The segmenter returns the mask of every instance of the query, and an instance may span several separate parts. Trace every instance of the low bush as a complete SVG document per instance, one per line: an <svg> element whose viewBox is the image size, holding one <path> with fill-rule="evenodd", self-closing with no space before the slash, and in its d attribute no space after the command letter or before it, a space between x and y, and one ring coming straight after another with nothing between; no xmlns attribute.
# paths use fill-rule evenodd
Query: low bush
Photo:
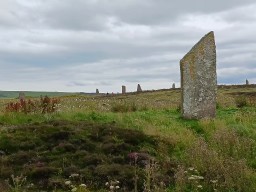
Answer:
<svg viewBox="0 0 256 192"><path fill-rule="evenodd" d="M128 112L143 111L147 111L148 109L149 108L145 105L141 105L141 106L136 104L135 102L126 102L120 101L122 102L116 102L111 105L111 111L114 112L118 112L123 113Z"/></svg>
<svg viewBox="0 0 256 192"><path fill-rule="evenodd" d="M52 113L57 111L59 103L60 103L60 99L56 98L50 98L47 96L43 97L41 97L40 100L30 100L32 99L27 100L21 99L17 102L13 102L7 103L5 108L5 112L21 112L26 114L31 113L41 113L43 114L48 113Z"/></svg>
<svg viewBox="0 0 256 192"><path fill-rule="evenodd" d="M235 98L235 103L238 108L241 108L247 106L248 104L246 99L245 96L239 96Z"/></svg>

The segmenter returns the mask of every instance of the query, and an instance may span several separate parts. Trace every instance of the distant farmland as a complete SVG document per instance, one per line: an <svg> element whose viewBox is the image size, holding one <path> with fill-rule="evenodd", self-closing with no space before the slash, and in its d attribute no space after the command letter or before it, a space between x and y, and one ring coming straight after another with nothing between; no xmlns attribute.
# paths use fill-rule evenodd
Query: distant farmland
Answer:
<svg viewBox="0 0 256 192"><path fill-rule="evenodd" d="M65 96L78 94L78 93L62 92L38 92L26 91L22 91L24 92L26 97L40 97L41 95L43 96L47 96L45 95L53 97L56 96ZM0 98L2 99L6 98L7 99L16 98L20 97L19 96L20 91L0 91Z"/></svg>

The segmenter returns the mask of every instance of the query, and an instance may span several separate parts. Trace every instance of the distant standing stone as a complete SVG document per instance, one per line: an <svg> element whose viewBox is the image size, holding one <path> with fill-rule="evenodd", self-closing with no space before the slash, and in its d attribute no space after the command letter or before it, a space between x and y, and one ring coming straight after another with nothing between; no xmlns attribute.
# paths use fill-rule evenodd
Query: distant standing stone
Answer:
<svg viewBox="0 0 256 192"><path fill-rule="evenodd" d="M180 60L181 81L182 99L182 116L187 119L215 118L216 114L216 102L217 86L216 63L216 49L214 37L214 32L209 32Z"/></svg>
<svg viewBox="0 0 256 192"><path fill-rule="evenodd" d="M23 92L19 92L19 100L25 100L25 93Z"/></svg>
<svg viewBox="0 0 256 192"><path fill-rule="evenodd" d="M125 94L126 92L126 86L123 85L122 88L122 94Z"/></svg>
<svg viewBox="0 0 256 192"><path fill-rule="evenodd" d="M138 84L137 87L137 92L142 92L142 90L140 84Z"/></svg>
<svg viewBox="0 0 256 192"><path fill-rule="evenodd" d="M173 90L175 87L175 83L173 83L172 86Z"/></svg>
<svg viewBox="0 0 256 192"><path fill-rule="evenodd" d="M99 94L99 90L97 88L96 90L96 94Z"/></svg>
<svg viewBox="0 0 256 192"><path fill-rule="evenodd" d="M246 81L246 85L249 85L249 82L247 78Z"/></svg>

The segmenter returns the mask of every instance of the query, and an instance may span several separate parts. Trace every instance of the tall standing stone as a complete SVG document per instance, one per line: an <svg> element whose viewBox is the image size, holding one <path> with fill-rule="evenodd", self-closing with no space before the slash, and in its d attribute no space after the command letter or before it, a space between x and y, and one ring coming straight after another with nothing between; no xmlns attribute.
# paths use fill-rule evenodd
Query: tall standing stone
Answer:
<svg viewBox="0 0 256 192"><path fill-rule="evenodd" d="M126 86L123 85L122 88L122 94L125 94L126 92Z"/></svg>
<svg viewBox="0 0 256 192"><path fill-rule="evenodd" d="M137 86L137 92L142 92L142 89L139 83Z"/></svg>
<svg viewBox="0 0 256 192"><path fill-rule="evenodd" d="M99 94L99 90L97 88L96 90L96 94Z"/></svg>
<svg viewBox="0 0 256 192"><path fill-rule="evenodd" d="M246 85L249 85L249 82L247 78L246 81Z"/></svg>
<svg viewBox="0 0 256 192"><path fill-rule="evenodd" d="M173 89L175 89L175 83L173 83L172 86Z"/></svg>
<svg viewBox="0 0 256 192"><path fill-rule="evenodd" d="M181 83L182 97L182 116L187 119L215 118L216 113L216 104L217 86L216 63L216 49L214 37L214 32L209 32L180 60Z"/></svg>

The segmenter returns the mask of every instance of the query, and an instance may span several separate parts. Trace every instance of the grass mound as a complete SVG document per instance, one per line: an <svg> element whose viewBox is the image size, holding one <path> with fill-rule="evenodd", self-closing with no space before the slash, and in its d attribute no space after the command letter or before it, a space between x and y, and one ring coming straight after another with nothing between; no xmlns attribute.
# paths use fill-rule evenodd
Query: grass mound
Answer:
<svg viewBox="0 0 256 192"><path fill-rule="evenodd" d="M0 164L0 176L1 180L9 179L13 175L18 176L22 174L27 177L27 182L23 184L28 191L45 190L51 190L55 189L66 190L69 186L65 185L65 181L72 180L73 185L78 185L84 183L93 191L106 188L105 183L117 180L120 182L120 188L127 191L131 191L136 187L141 190L145 182L148 177L154 178L154 182L157 183L168 181L164 185L170 185L173 177L173 165L159 158L159 151L157 155L157 151L159 146L163 147L164 142L151 136L147 136L142 132L130 129L123 129L116 126L115 123L107 124L95 124L84 122L71 122L58 120L45 123L36 123L29 125L23 125L12 127L1 131L0 142L1 161ZM150 170L158 173L149 172Z"/></svg>

